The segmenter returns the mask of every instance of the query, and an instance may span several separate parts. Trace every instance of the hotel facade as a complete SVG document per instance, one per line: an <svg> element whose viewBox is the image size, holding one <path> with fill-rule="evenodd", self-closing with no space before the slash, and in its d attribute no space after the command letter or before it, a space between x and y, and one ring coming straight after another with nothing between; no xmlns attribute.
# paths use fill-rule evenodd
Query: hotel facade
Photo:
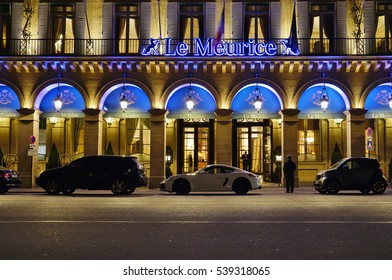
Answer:
<svg viewBox="0 0 392 280"><path fill-rule="evenodd" d="M199 1L111 1L97 0L75 1L2 1L0 5L0 157L2 165L18 170L22 177L24 187L35 187L34 179L42 171L54 165L61 165L82 156L108 154L137 156L147 169L152 189L170 174L191 172L210 163L221 163L243 168L243 154L250 156L249 170L262 175L264 180L278 184L282 181L281 166L288 154L298 163L296 185L313 181L317 171L327 168L338 157L365 156L379 159L385 176L391 177L392 143L392 5L390 1L237 1L233 0Z"/></svg>

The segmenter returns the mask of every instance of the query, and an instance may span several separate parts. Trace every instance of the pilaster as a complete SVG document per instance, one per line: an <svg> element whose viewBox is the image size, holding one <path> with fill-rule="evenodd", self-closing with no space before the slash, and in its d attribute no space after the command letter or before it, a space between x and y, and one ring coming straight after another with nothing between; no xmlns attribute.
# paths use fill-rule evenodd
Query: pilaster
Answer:
<svg viewBox="0 0 392 280"><path fill-rule="evenodd" d="M86 109L82 111L86 114L85 115L84 123L85 143L84 152L85 156L94 155L102 155L102 149L103 127L103 116L104 112L98 109Z"/></svg>
<svg viewBox="0 0 392 280"><path fill-rule="evenodd" d="M347 121L346 125L347 131L347 157L360 157L365 156L365 115L367 110L363 109L355 108L357 109L352 109L344 111Z"/></svg>
<svg viewBox="0 0 392 280"><path fill-rule="evenodd" d="M151 115L150 121L151 141L150 167L149 188L158 188L160 183L165 179L165 171L166 165L165 161L166 149L166 116L169 111L162 109L151 109L149 111Z"/></svg>
<svg viewBox="0 0 392 280"><path fill-rule="evenodd" d="M292 159L297 165L297 169L295 172L295 180L294 184L297 188L299 184L298 173L298 154L297 150L298 136L298 115L301 110L293 109L284 109L279 112L282 118L282 168L285 161L288 155L291 155ZM285 181L283 173L283 169L282 171L282 185L285 185Z"/></svg>
<svg viewBox="0 0 392 280"><path fill-rule="evenodd" d="M38 175L38 154L39 132L39 117L42 112L32 109L22 108L17 110L20 114L19 118L18 141L17 151L18 159L18 171L22 180L22 187L27 187L31 188L35 186L35 179ZM31 143L32 135L35 139L35 143ZM34 144L35 148L31 149L30 144Z"/></svg>
<svg viewBox="0 0 392 280"><path fill-rule="evenodd" d="M214 111L216 120L215 139L215 155L216 163L223 164L232 165L232 150L231 152L232 146L232 118L233 110L229 109L218 109Z"/></svg>

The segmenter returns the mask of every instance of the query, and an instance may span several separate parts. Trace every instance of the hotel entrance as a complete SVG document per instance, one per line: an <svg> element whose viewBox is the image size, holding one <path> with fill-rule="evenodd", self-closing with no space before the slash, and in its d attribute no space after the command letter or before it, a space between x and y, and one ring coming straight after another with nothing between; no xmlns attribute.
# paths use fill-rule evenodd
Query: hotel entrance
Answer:
<svg viewBox="0 0 392 280"><path fill-rule="evenodd" d="M233 152L232 156L233 160L233 165L239 167L257 174L262 174L265 181L270 181L271 179L272 168L271 155L271 145L272 139L271 129L272 125L269 120L255 120L255 122L245 122L239 119L237 120L233 120L233 139L237 139L233 143Z"/></svg>
<svg viewBox="0 0 392 280"><path fill-rule="evenodd" d="M181 173L189 173L204 167L214 162L214 120L183 120L178 120L178 136L177 141L178 153L177 170Z"/></svg>

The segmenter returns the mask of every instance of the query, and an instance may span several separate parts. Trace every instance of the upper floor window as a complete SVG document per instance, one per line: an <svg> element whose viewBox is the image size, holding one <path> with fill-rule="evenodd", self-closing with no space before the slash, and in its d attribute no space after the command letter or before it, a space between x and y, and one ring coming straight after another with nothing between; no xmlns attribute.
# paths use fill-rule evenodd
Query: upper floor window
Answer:
<svg viewBox="0 0 392 280"><path fill-rule="evenodd" d="M377 12L376 21L377 25L376 34L376 44L378 52L386 53L392 51L392 3L377 3Z"/></svg>
<svg viewBox="0 0 392 280"><path fill-rule="evenodd" d="M316 53L334 53L334 43L333 39L335 38L335 3L311 3L310 19L311 43L311 52Z"/></svg>
<svg viewBox="0 0 392 280"><path fill-rule="evenodd" d="M245 41L248 41L250 39L254 39L257 41L264 40L268 40L270 36L270 31L269 8L269 4L251 3L253 4L245 4L244 33Z"/></svg>
<svg viewBox="0 0 392 280"><path fill-rule="evenodd" d="M71 4L52 4L50 7L50 16L51 28L50 32L52 40L54 40L54 49L56 53L74 53L74 6Z"/></svg>
<svg viewBox="0 0 392 280"><path fill-rule="evenodd" d="M138 4L131 4L127 5L115 5L115 38L117 43L118 53L137 53L139 45L138 40L140 36L140 23L139 8Z"/></svg>
<svg viewBox="0 0 392 280"><path fill-rule="evenodd" d="M199 38L204 39L204 8L203 4L181 4L179 8L179 15L180 19L179 30L180 40L186 43L192 47L194 38Z"/></svg>
<svg viewBox="0 0 392 280"><path fill-rule="evenodd" d="M7 44L7 39L10 39L10 34L11 30L10 25L11 27L11 22L10 5L8 4L0 4L0 41L1 39L0 46L0 52L1 52L7 49L8 45Z"/></svg>

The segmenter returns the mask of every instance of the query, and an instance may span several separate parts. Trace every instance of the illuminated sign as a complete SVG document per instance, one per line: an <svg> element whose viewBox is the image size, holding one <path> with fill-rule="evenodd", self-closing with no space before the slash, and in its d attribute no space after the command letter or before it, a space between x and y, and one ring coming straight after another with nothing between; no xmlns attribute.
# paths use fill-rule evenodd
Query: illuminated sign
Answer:
<svg viewBox="0 0 392 280"><path fill-rule="evenodd" d="M252 38L247 42L224 42L224 41L216 43L214 38L208 38L204 44L199 38L196 38L192 41L194 42L192 55L204 57L205 56L273 56L278 55L278 46L273 42L255 42ZM173 38L166 38L161 40L150 38L150 44L142 50L141 54L145 56L157 55L172 56L186 56L190 54L190 47L186 42L173 43ZM280 54L298 55L300 53L293 53L288 40L282 40L279 42L283 45L283 49ZM163 48L160 47L162 40L163 42Z"/></svg>

